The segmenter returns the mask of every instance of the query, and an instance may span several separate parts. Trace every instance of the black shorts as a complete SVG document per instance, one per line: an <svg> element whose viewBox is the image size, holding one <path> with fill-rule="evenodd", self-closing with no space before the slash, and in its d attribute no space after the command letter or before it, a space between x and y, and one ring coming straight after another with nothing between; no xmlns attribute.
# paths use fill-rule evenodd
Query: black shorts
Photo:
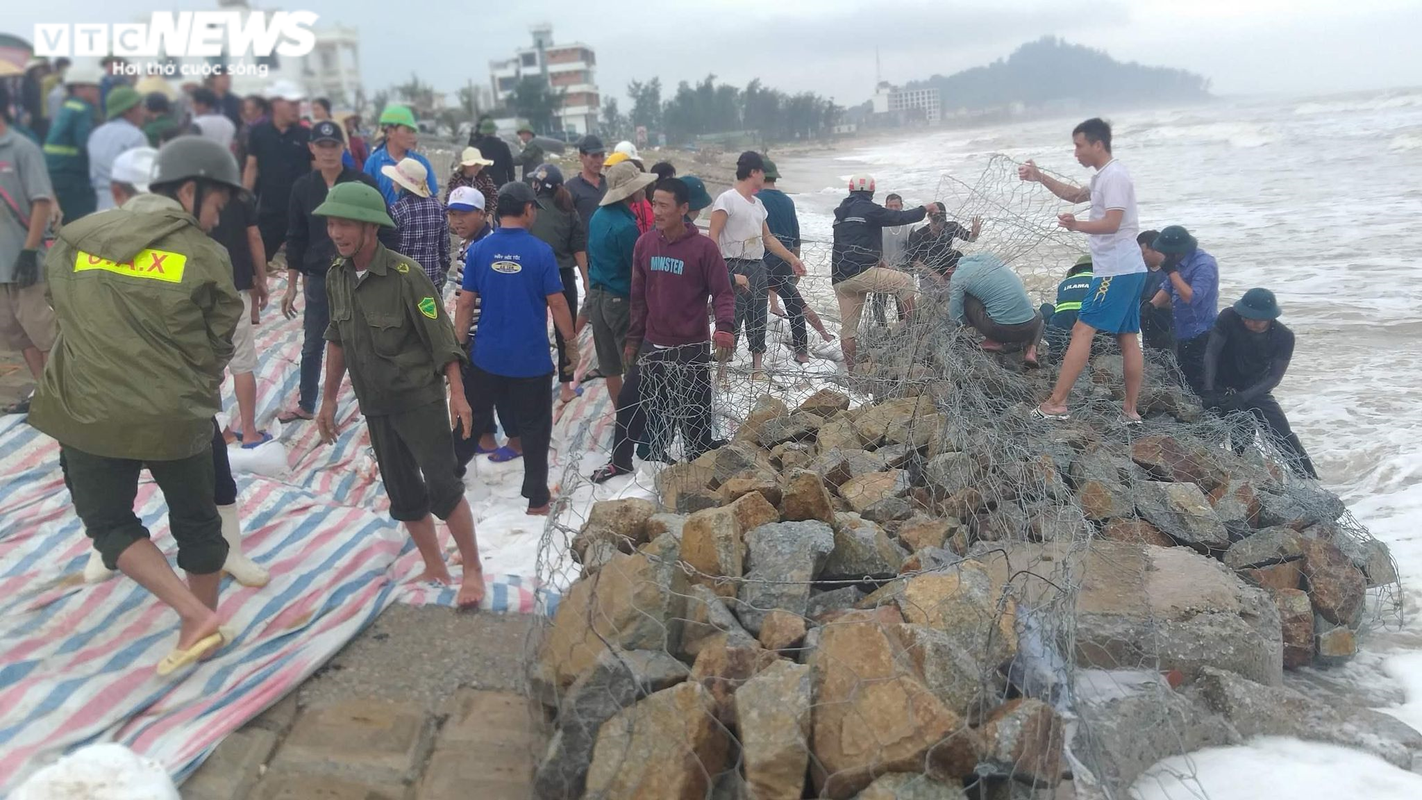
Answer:
<svg viewBox="0 0 1422 800"><path fill-rule="evenodd" d="M417 521L432 513L441 520L447 519L463 498L464 484L456 475L454 445L445 403L440 401L393 414L365 416L371 442L390 503L390 514L395 520L403 522Z"/></svg>

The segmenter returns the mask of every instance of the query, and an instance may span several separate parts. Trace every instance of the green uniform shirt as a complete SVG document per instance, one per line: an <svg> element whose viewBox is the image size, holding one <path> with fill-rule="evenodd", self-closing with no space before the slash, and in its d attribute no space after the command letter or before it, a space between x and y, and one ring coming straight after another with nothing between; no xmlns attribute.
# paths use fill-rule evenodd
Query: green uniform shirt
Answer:
<svg viewBox="0 0 1422 800"><path fill-rule="evenodd" d="M140 195L119 208L65 225L45 261L49 294L60 330L32 403L29 423L64 444L97 456L169 462L197 455L212 443L212 419L220 407L220 386L233 350L232 338L244 304L234 286L228 256L173 199L156 195Z"/></svg>
<svg viewBox="0 0 1422 800"><path fill-rule="evenodd" d="M418 264L379 244L366 273L359 281L352 260L338 257L326 275L331 320L324 338L342 348L355 393L364 415L382 415L404 411L445 399L444 369L450 362L467 360L455 338L452 323L434 286Z"/></svg>
<svg viewBox="0 0 1422 800"><path fill-rule="evenodd" d="M43 149L52 179L67 174L82 177L84 184L89 184L89 165L86 147L88 139L95 126L95 108L85 100L76 96L70 96L64 102L48 133Z"/></svg>
<svg viewBox="0 0 1422 800"><path fill-rule="evenodd" d="M547 161L543 148L537 144L535 140L531 140L523 148L519 155L514 157L513 162L515 166L522 166L522 178L527 180L532 172Z"/></svg>

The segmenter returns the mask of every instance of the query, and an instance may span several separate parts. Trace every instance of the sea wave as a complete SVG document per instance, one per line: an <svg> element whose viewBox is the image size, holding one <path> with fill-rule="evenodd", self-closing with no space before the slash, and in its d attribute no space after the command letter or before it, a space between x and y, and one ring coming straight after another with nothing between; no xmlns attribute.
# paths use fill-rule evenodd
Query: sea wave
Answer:
<svg viewBox="0 0 1422 800"><path fill-rule="evenodd" d="M1422 91L1408 90L1361 96L1354 96L1346 99L1324 100L1303 103L1295 108L1294 113L1301 116L1355 112L1387 111L1406 108L1422 107Z"/></svg>
<svg viewBox="0 0 1422 800"><path fill-rule="evenodd" d="M1236 148L1257 148L1275 143L1278 139L1277 131L1268 126L1261 124L1242 122L1213 122L1193 125L1164 125L1135 132L1133 139L1144 145L1174 145L1196 142L1222 142Z"/></svg>
<svg viewBox="0 0 1422 800"><path fill-rule="evenodd" d="M1397 135L1389 142L1388 149L1393 152L1407 152L1422 149L1422 130L1411 130Z"/></svg>

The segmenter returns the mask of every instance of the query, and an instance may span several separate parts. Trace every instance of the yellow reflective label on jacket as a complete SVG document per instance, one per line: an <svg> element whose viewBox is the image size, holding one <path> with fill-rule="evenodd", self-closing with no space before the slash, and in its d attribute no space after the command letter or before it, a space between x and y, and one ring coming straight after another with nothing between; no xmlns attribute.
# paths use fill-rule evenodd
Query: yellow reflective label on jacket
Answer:
<svg viewBox="0 0 1422 800"><path fill-rule="evenodd" d="M175 283L182 282L187 257L179 253L147 249L137 254L131 262L120 263L81 251L76 254L75 272L100 270L131 277Z"/></svg>

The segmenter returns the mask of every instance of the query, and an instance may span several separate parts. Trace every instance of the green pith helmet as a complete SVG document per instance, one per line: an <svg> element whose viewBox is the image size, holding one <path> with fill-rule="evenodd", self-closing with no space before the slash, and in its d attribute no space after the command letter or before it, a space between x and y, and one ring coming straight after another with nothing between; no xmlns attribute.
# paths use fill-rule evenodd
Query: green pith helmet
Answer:
<svg viewBox="0 0 1422 800"><path fill-rule="evenodd" d="M401 105L388 105L383 109L378 121L379 127L385 127L391 125L401 125L414 129L418 127L412 112L408 107Z"/></svg>
<svg viewBox="0 0 1422 800"><path fill-rule="evenodd" d="M244 190L235 159L227 149L213 140L198 136L179 136L160 147L155 159L153 177L150 182L151 189L168 184L175 184L187 180L201 179L224 185L235 191Z"/></svg>
<svg viewBox="0 0 1422 800"><path fill-rule="evenodd" d="M383 197L378 190L358 181L352 181L336 185L330 190L325 200L312 213L317 216L332 217L372 223L387 227L396 227L389 215Z"/></svg>
<svg viewBox="0 0 1422 800"><path fill-rule="evenodd" d="M106 119L112 120L118 117L143 103L144 99L142 95L132 87L125 85L117 85L110 91L105 101Z"/></svg>
<svg viewBox="0 0 1422 800"><path fill-rule="evenodd" d="M516 133L520 134L526 132L530 134L536 134L529 123L526 121L520 120L516 128Z"/></svg>
<svg viewBox="0 0 1422 800"><path fill-rule="evenodd" d="M492 119L486 118L478 125L478 132L481 134L495 134L497 131L497 123Z"/></svg>

